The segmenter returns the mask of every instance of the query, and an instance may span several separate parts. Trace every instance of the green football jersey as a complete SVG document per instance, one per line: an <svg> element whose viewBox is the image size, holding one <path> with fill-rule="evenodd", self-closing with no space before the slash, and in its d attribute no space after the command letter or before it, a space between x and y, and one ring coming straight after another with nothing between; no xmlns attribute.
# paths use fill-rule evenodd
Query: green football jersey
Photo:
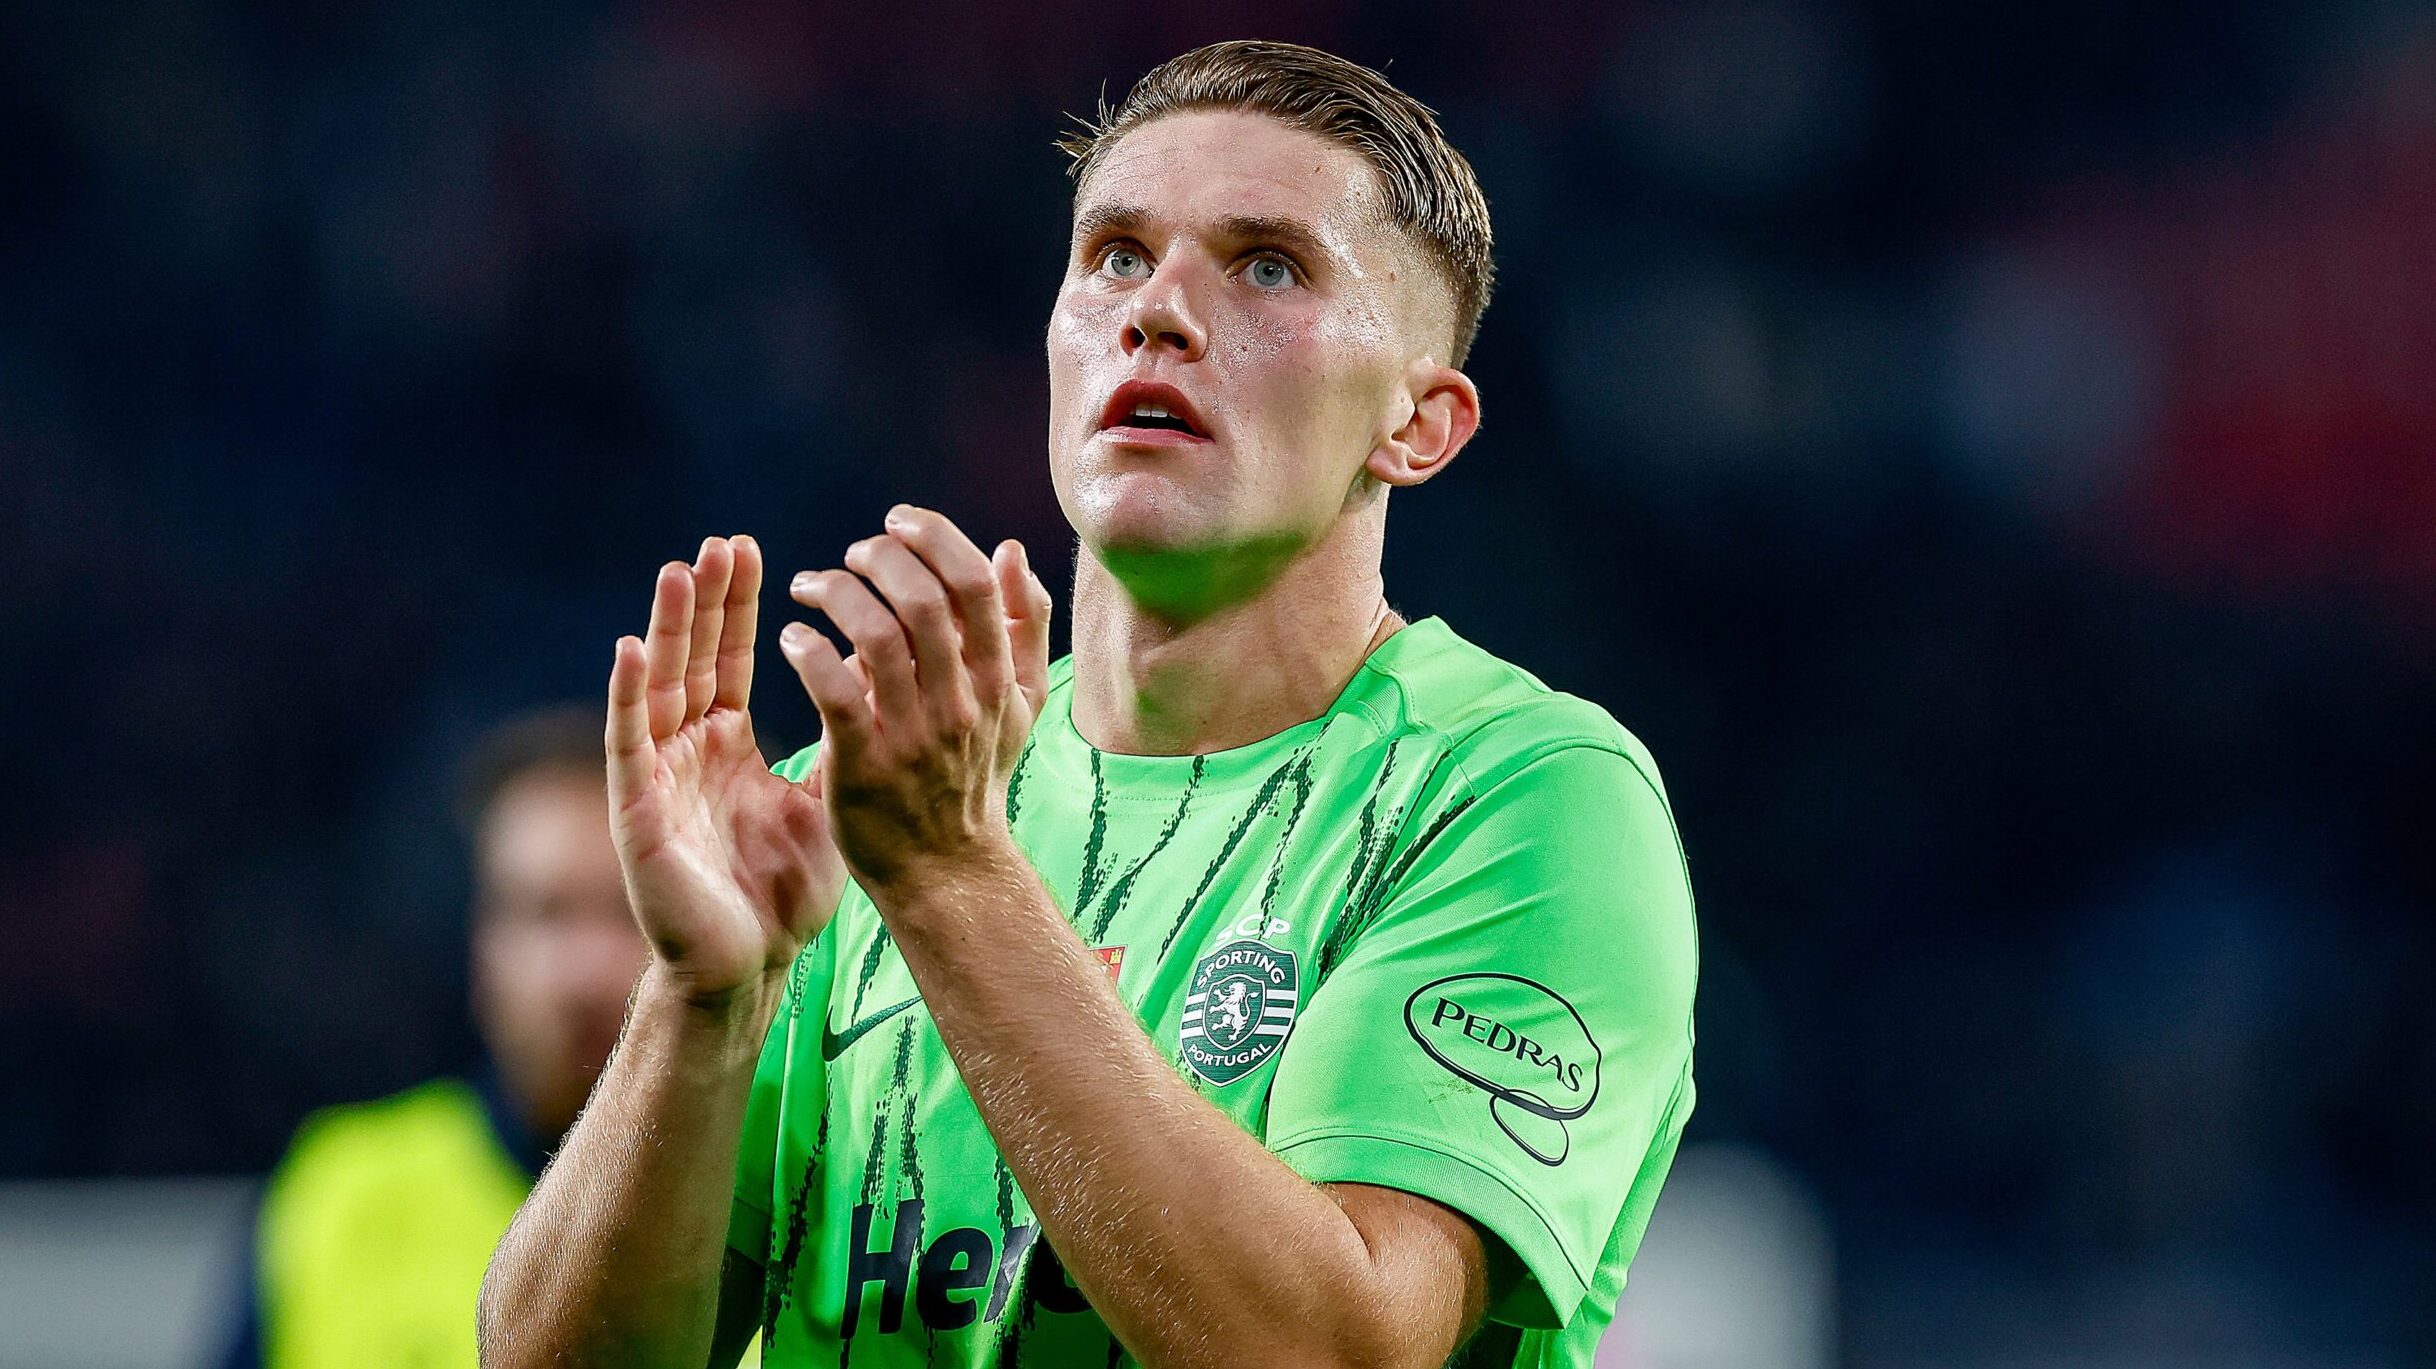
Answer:
<svg viewBox="0 0 2436 1369"><path fill-rule="evenodd" d="M1071 658L1063 659L1007 795L1013 834L1160 1051L1201 1095L1312 1182L1368 1182L1421 1194L1464 1214L1511 1254L1483 1329L1456 1359L1464 1365L1590 1366L1690 1111L1695 939L1686 867L1660 782L1646 750L1605 712L1473 647L1434 617L1403 628L1375 650L1324 715L1248 746L1189 757L1103 753L1071 722ZM960 1079L873 904L850 884L833 922L802 952L764 1050L749 1107L728 1241L766 1267L763 1362L776 1366L1104 1366L1130 1362L1058 1263ZM777 767L792 779L809 771L809 749Z"/></svg>

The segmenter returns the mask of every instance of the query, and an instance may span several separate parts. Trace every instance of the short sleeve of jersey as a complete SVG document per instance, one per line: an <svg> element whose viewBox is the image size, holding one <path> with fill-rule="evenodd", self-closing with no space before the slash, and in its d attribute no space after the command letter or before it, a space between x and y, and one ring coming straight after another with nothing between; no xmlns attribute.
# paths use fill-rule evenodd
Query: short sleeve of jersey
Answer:
<svg viewBox="0 0 2436 1369"><path fill-rule="evenodd" d="M791 1041L790 1024L800 1016L799 998L807 981L800 964L792 974L762 1047L748 1099L738 1157L727 1241L729 1247L762 1264L768 1263L773 1212L777 1204L775 1172L779 1122L785 1091L785 1075ZM773 766L774 774L797 782L810 772L817 746L808 747ZM805 957L825 953L818 935L802 952Z"/></svg>
<svg viewBox="0 0 2436 1369"><path fill-rule="evenodd" d="M1691 1013L1697 957L1689 885L1673 823L1661 793L1636 758L1598 742L1550 746L1448 801L1417 843L1379 912L1313 991L1284 1046L1272 1088L1265 1136L1272 1150L1312 1182L1365 1182L1420 1194L1465 1214L1517 1256L1526 1277L1489 1309L1493 1319L1526 1326L1562 1326L1582 1299L1649 1156L1672 1147L1690 1105Z"/></svg>

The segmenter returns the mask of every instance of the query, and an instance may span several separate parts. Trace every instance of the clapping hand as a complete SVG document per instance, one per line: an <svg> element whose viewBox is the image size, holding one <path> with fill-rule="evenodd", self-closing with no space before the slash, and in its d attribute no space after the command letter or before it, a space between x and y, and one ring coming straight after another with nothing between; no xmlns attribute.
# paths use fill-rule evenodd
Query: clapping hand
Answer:
<svg viewBox="0 0 2436 1369"><path fill-rule="evenodd" d="M823 635L798 622L781 632L781 649L804 682L823 720L822 790L829 826L856 880L879 901L918 871L1007 851L1006 791L1014 766L1048 695L1050 597L1019 543L1006 540L987 557L949 519L934 511L899 505L888 514L885 533L852 544L841 568L800 574L790 586L796 601L827 614L853 645L845 658Z"/></svg>
<svg viewBox="0 0 2436 1369"><path fill-rule="evenodd" d="M834 842L818 771L799 784L773 775L758 748L748 711L763 565L757 543L743 536L705 540L694 563L670 562L659 572L647 634L618 640L610 682L606 742L613 829L633 910L657 957L689 995L716 1002L782 977L797 952L834 914L848 874Z"/></svg>

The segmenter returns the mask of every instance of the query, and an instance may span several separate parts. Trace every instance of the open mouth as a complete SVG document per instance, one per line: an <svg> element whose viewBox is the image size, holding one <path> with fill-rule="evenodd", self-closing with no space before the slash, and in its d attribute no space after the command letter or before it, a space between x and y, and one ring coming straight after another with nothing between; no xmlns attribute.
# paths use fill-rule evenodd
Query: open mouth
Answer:
<svg viewBox="0 0 2436 1369"><path fill-rule="evenodd" d="M1179 389L1171 385L1136 380L1119 385L1102 411L1101 430L1123 439L1158 441L1208 441L1212 437L1207 427ZM1150 434L1173 434L1165 439L1153 438Z"/></svg>
<svg viewBox="0 0 2436 1369"><path fill-rule="evenodd" d="M1188 422L1156 406L1142 405L1136 407L1130 415L1121 418L1117 426L1175 431L1201 436Z"/></svg>

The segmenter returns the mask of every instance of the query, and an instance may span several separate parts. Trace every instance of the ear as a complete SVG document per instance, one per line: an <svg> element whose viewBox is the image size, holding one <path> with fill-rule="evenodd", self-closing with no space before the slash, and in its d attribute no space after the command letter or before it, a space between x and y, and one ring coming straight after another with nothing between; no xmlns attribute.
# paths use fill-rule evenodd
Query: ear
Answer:
<svg viewBox="0 0 2436 1369"><path fill-rule="evenodd" d="M1404 393L1411 406L1401 425L1374 447L1365 464L1366 472L1383 484L1398 487L1419 486L1452 460L1477 431L1481 420L1480 398L1475 384L1461 371L1422 357L1408 368Z"/></svg>

